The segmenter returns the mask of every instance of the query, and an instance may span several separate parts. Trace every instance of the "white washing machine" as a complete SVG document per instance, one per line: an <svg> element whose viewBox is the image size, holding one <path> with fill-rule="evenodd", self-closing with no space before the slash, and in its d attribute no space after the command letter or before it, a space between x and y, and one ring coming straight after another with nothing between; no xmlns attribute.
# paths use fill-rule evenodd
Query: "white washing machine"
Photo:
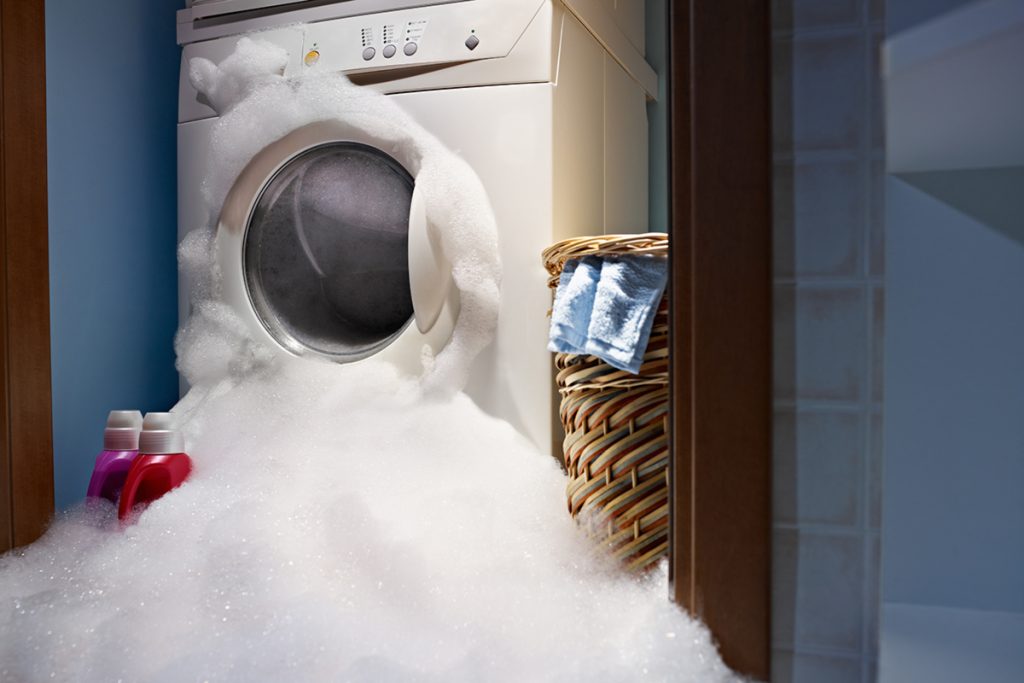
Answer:
<svg viewBox="0 0 1024 683"><path fill-rule="evenodd" d="M183 45L178 127L179 237L210 220L201 193L210 136L218 115L188 81L189 59L201 56L218 63L232 52L239 37L250 30L288 50L287 77L313 65L346 73L353 81L385 93L472 167L486 189L497 219L502 267L501 307L495 339L475 362L466 392L486 411L511 423L544 451L559 452L562 437L550 355L546 348L550 295L539 253L552 242L578 235L648 231L648 226L646 101L655 95L657 77L643 58L644 14L642 0L196 0L178 14L178 42ZM293 131L260 152L236 182L221 211L221 227L232 225L237 251L236 305L268 342L292 354L350 363L384 352L394 356L407 336L414 341L398 353L417 363L421 338L442 346L457 310L443 273L410 272L410 252L422 248L414 176L377 142L353 139L342 126L324 123ZM375 237L361 255L315 257L303 237L283 239L273 227L308 200L294 179L319 173L318 185L335 182L337 194L358 192L362 203L381 207L363 216ZM311 269L354 293L339 303L294 295L302 276L289 277L289 268ZM378 268L369 289L348 274L349 258ZM182 317L188 314L188 282L181 282ZM257 259L248 243L261 243Z"/></svg>

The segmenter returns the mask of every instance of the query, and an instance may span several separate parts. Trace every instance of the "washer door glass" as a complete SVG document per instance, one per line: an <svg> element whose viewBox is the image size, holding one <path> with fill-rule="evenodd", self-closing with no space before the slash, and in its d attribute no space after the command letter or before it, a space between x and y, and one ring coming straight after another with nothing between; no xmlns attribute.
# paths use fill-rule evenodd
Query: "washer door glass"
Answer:
<svg viewBox="0 0 1024 683"><path fill-rule="evenodd" d="M245 234L243 252L245 278L249 297L260 321L277 342L297 355L319 355L341 363L370 357L396 339L413 317L408 265L409 212L414 185L412 177L397 161L375 148L352 142L333 142L307 150L286 163L265 186L250 217Z"/></svg>

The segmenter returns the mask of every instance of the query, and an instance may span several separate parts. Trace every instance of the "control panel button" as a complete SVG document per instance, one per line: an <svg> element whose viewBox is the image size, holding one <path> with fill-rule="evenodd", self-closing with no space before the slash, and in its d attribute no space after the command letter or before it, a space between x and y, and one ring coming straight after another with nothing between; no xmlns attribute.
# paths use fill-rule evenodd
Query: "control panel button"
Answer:
<svg viewBox="0 0 1024 683"><path fill-rule="evenodd" d="M372 60L376 53L375 47L366 47L363 51L362 55L363 59L367 61Z"/></svg>
<svg viewBox="0 0 1024 683"><path fill-rule="evenodd" d="M306 66L312 66L316 64L320 57L320 52L314 49L307 52L304 58L304 62Z"/></svg>
<svg viewBox="0 0 1024 683"><path fill-rule="evenodd" d="M382 53L385 58L391 58L396 54L397 50L396 46L392 44L389 44L383 47Z"/></svg>
<svg viewBox="0 0 1024 683"><path fill-rule="evenodd" d="M466 47L470 50L474 50L479 44L479 39L474 35L470 35L465 42Z"/></svg>
<svg viewBox="0 0 1024 683"><path fill-rule="evenodd" d="M418 48L417 42L409 41L404 46L403 51L406 56L411 56L415 54Z"/></svg>

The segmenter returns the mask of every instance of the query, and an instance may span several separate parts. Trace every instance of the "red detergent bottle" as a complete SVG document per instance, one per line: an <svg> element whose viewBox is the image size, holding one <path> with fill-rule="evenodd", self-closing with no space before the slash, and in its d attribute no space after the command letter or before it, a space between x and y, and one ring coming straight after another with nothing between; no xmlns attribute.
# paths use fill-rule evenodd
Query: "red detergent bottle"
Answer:
<svg viewBox="0 0 1024 683"><path fill-rule="evenodd" d="M138 453L139 434L143 421L142 414L138 411L114 410L109 413L105 430L103 450L97 458L87 491L87 498L105 498L116 504L130 468Z"/></svg>
<svg viewBox="0 0 1024 683"><path fill-rule="evenodd" d="M177 427L175 416L170 413L151 413L146 414L139 439L139 456L133 461L120 497L118 515L121 521L127 520L133 508L139 505L147 505L183 483L190 474L192 467L191 459L184 452L183 438Z"/></svg>

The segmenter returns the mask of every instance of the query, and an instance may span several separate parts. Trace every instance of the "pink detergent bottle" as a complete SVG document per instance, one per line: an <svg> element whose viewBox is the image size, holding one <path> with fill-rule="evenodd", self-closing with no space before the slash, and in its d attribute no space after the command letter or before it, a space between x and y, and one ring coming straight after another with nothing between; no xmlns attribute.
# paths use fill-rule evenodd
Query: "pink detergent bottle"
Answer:
<svg viewBox="0 0 1024 683"><path fill-rule="evenodd" d="M132 462L119 502L118 515L122 522L127 520L133 508L138 505L147 505L183 483L190 474L192 467L191 459L184 452L183 438L177 427L175 417L170 413L151 413L146 414L139 440L139 456Z"/></svg>
<svg viewBox="0 0 1024 683"><path fill-rule="evenodd" d="M114 410L109 413L105 430L103 450L97 457L87 492L87 498L105 498L116 504L130 468L138 453L139 434L143 421L142 414L138 411Z"/></svg>

